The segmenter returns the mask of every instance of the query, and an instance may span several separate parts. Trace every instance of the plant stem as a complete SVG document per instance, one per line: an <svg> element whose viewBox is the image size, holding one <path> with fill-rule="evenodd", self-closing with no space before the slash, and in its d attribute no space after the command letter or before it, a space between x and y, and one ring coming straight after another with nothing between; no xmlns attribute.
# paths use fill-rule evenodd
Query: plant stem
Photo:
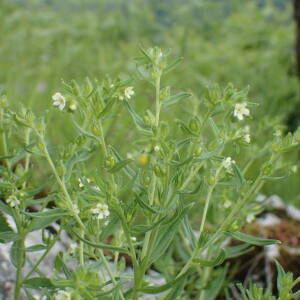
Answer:
<svg viewBox="0 0 300 300"><path fill-rule="evenodd" d="M112 282L115 287L117 286L117 283L112 272L106 259L104 255L102 250L100 249L98 249L100 254L100 256L106 270L110 277ZM126 300L125 299L122 292L120 291L122 290L119 290L119 294L122 300Z"/></svg>
<svg viewBox="0 0 300 300"><path fill-rule="evenodd" d="M18 248L17 251L18 251L17 256L17 266L16 279L14 296L14 300L19 300L20 298L21 289L22 285L22 272L24 260L24 245L25 237L24 233L21 232L21 238L17 243Z"/></svg>
<svg viewBox="0 0 300 300"><path fill-rule="evenodd" d="M55 244L59 238L62 230L62 226L61 225L57 234L53 240L52 240L48 246L48 247L45 251L35 263L30 271L26 275L24 280L30 279L29 278L36 270L40 264L48 254Z"/></svg>
<svg viewBox="0 0 300 300"><path fill-rule="evenodd" d="M77 213L74 212L74 206L70 196L65 185L65 184L58 174L58 173L54 164L51 158L46 145L43 137L37 132L36 132L42 145L44 154L46 158L58 183L61 188L61 189L64 194L68 204L69 208L74 214L74 216L76 220L82 228L85 228L84 224L82 222Z"/></svg>
<svg viewBox="0 0 300 300"><path fill-rule="evenodd" d="M156 106L155 115L155 125L157 128L159 124L160 112L160 87L161 71L157 71L157 74L155 84L155 108Z"/></svg>
<svg viewBox="0 0 300 300"><path fill-rule="evenodd" d="M8 155L8 150L6 136L4 128L4 110L0 108L0 122L1 138L3 155L6 156ZM6 162L8 168L10 168L10 163L8 159L4 159Z"/></svg>
<svg viewBox="0 0 300 300"><path fill-rule="evenodd" d="M217 170L215 175L215 179L214 182L209 188L205 203L205 205L201 222L199 233L199 238L200 240L204 227L204 226L206 219L209 206L211 197L217 183L219 175L220 172L223 167L222 163L219 168Z"/></svg>

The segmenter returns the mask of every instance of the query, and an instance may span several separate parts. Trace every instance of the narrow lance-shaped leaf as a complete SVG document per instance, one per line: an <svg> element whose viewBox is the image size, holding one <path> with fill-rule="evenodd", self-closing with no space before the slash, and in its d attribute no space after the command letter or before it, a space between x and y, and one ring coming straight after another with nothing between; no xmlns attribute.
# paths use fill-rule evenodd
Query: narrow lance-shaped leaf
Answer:
<svg viewBox="0 0 300 300"><path fill-rule="evenodd" d="M140 291L149 294L155 294L163 292L171 288L175 285L184 280L186 279L187 273L185 273L176 279L165 284L160 286L154 287L145 287L140 289Z"/></svg>
<svg viewBox="0 0 300 300"><path fill-rule="evenodd" d="M224 249L221 249L218 256L213 260L207 260L199 258L194 258L192 261L197 264L200 264L201 266L208 267L213 267L219 265L223 263L226 257L226 254Z"/></svg>
<svg viewBox="0 0 300 300"><path fill-rule="evenodd" d="M112 168L108 170L111 173L115 173L119 171L125 167L133 161L132 159L126 159L121 161L120 161L115 164Z"/></svg>
<svg viewBox="0 0 300 300"><path fill-rule="evenodd" d="M265 239L253 236L240 232L226 232L227 235L237 240L250 244L258 246L263 246L275 244L279 244L282 243L278 240L270 239Z"/></svg>
<svg viewBox="0 0 300 300"><path fill-rule="evenodd" d="M170 97L162 102L163 106L167 107L168 106L184 100L191 97L193 95L191 94L186 92L183 92L179 93Z"/></svg>
<svg viewBox="0 0 300 300"><path fill-rule="evenodd" d="M76 235L76 237L82 241L83 242L93 247L98 248L104 250L116 251L117 252L125 253L129 254L128 250L125 248L117 247L101 243L95 243L87 240L80 236L79 234L69 227L68 228L72 233Z"/></svg>
<svg viewBox="0 0 300 300"><path fill-rule="evenodd" d="M68 211L60 209L56 208L58 209L52 209L42 212L34 213L30 213L24 212L24 214L33 218L33 219L29 227L30 232L38 230L44 228L62 217L70 214Z"/></svg>

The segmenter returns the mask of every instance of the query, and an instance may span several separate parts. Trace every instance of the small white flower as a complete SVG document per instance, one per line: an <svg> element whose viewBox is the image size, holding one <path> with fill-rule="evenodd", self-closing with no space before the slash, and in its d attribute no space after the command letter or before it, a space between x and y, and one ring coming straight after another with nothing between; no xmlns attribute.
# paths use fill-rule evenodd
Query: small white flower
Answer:
<svg viewBox="0 0 300 300"><path fill-rule="evenodd" d="M127 159L132 159L133 157L132 153L128 152L126 155Z"/></svg>
<svg viewBox="0 0 300 300"><path fill-rule="evenodd" d="M6 201L11 207L15 207L20 204L20 202L17 198L16 196L12 195L10 196L6 199Z"/></svg>
<svg viewBox="0 0 300 300"><path fill-rule="evenodd" d="M82 182L81 178L78 178L78 186L81 188L85 187L84 186L83 182ZM85 178L88 183L89 183L92 181L88 178Z"/></svg>
<svg viewBox="0 0 300 300"><path fill-rule="evenodd" d="M253 214L248 214L247 218L246 219L247 223L250 223L254 221L255 219L255 215Z"/></svg>
<svg viewBox="0 0 300 300"><path fill-rule="evenodd" d="M246 109L247 103L237 103L235 106L234 112L234 116L239 120L243 120L244 118L244 116L248 116L250 115L250 111L247 107Z"/></svg>
<svg viewBox="0 0 300 300"><path fill-rule="evenodd" d="M68 250L71 255L74 255L76 252L76 250L78 247L76 243L72 243L69 248Z"/></svg>
<svg viewBox="0 0 300 300"><path fill-rule="evenodd" d="M108 205L104 204L98 203L95 208L91 209L91 213L94 215L96 215L98 220L104 219L105 218L109 216L110 214L108 207Z"/></svg>
<svg viewBox="0 0 300 300"><path fill-rule="evenodd" d="M274 133L274 136L279 137L283 134L282 133L281 130L277 129Z"/></svg>
<svg viewBox="0 0 300 300"><path fill-rule="evenodd" d="M154 148L155 153L156 152L159 152L160 150L160 148L157 144Z"/></svg>
<svg viewBox="0 0 300 300"><path fill-rule="evenodd" d="M125 88L123 93L119 95L119 99L121 100L125 100L123 99L125 98L129 100L135 93L132 86L128 87Z"/></svg>
<svg viewBox="0 0 300 300"><path fill-rule="evenodd" d="M236 163L235 162L231 157L226 157L228 158L224 158L222 163L224 168L225 168L228 173L232 173L233 169L232 171L232 164Z"/></svg>
<svg viewBox="0 0 300 300"><path fill-rule="evenodd" d="M245 142L249 144L251 142L251 138L250 134L245 134L243 138Z"/></svg>
<svg viewBox="0 0 300 300"><path fill-rule="evenodd" d="M138 241L137 240L137 238L133 236L132 235L131 240L134 242Z"/></svg>
<svg viewBox="0 0 300 300"><path fill-rule="evenodd" d="M54 300L71 300L71 296L70 292L65 291L61 290L57 292L54 296Z"/></svg>
<svg viewBox="0 0 300 300"><path fill-rule="evenodd" d="M228 200L226 200L224 204L224 208L229 208L232 204L232 202Z"/></svg>
<svg viewBox="0 0 300 300"><path fill-rule="evenodd" d="M52 97L53 102L53 106L58 108L58 109L62 111L64 108L66 104L66 102L65 97L60 93L59 92L55 93Z"/></svg>
<svg viewBox="0 0 300 300"><path fill-rule="evenodd" d="M80 211L77 204L74 204L73 207L73 212L78 215L80 212Z"/></svg>

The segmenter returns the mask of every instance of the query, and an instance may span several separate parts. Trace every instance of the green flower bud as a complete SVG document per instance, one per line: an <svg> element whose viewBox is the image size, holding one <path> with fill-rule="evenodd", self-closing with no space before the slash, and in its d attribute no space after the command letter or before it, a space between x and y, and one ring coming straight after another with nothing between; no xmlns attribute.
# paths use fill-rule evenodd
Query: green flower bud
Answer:
<svg viewBox="0 0 300 300"><path fill-rule="evenodd" d="M108 168L112 168L115 164L115 159L114 157L110 155L111 156L108 156L105 160L105 167Z"/></svg>
<svg viewBox="0 0 300 300"><path fill-rule="evenodd" d="M194 117L189 121L189 127L191 131L196 132L199 130L200 126L198 118Z"/></svg>

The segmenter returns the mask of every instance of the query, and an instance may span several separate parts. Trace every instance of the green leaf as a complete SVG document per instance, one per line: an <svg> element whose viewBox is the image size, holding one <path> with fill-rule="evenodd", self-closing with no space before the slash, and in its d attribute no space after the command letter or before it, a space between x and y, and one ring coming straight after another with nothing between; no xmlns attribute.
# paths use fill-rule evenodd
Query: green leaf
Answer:
<svg viewBox="0 0 300 300"><path fill-rule="evenodd" d="M167 217L168 216L164 216L152 225L134 225L130 230L133 234L140 233L144 233L148 231L152 230L165 220Z"/></svg>
<svg viewBox="0 0 300 300"><path fill-rule="evenodd" d="M194 161L198 162L199 161L206 160L204 159L209 159L217 155L223 150L224 146L224 142L222 142L217 148L202 155L194 158Z"/></svg>
<svg viewBox="0 0 300 300"><path fill-rule="evenodd" d="M153 136L152 131L150 131L150 127L145 124L143 120L135 111L131 105L127 100L123 100L123 102L126 108L130 114L136 126L140 132L148 136Z"/></svg>
<svg viewBox="0 0 300 300"><path fill-rule="evenodd" d="M265 239L257 237L252 236L241 232L226 232L227 235L237 240L253 245L259 246L263 246L275 244L279 244L282 243L278 240L270 239Z"/></svg>
<svg viewBox="0 0 300 300"><path fill-rule="evenodd" d="M13 211L11 207L0 200L0 211L1 211L11 216L13 215Z"/></svg>
<svg viewBox="0 0 300 300"><path fill-rule="evenodd" d="M33 252L42 251L47 249L47 246L42 244L36 244L38 245L34 245L26 248L25 251L28 252Z"/></svg>
<svg viewBox="0 0 300 300"><path fill-rule="evenodd" d="M53 289L57 287L51 282L51 280L45 277L34 277L36 278L31 278L24 281L23 282L23 286L27 288L38 289L45 289L43 288L49 289Z"/></svg>
<svg viewBox="0 0 300 300"><path fill-rule="evenodd" d="M104 118L110 111L112 107L116 100L117 99L113 98L109 100L103 110L99 113L98 118Z"/></svg>
<svg viewBox="0 0 300 300"><path fill-rule="evenodd" d="M88 137L92 139L98 140L97 136L93 135L93 134L88 132L82 128L80 126L72 117L72 122L74 126L79 132L81 134L84 136Z"/></svg>
<svg viewBox="0 0 300 300"><path fill-rule="evenodd" d="M167 107L168 106L184 100L191 97L192 95L192 94L185 92L181 92L177 94L170 97L162 102L163 106Z"/></svg>
<svg viewBox="0 0 300 300"><path fill-rule="evenodd" d="M203 299L208 300L215 300L219 294L223 286L226 279L227 269L227 267L223 267L225 268L221 268L217 269L216 273L218 273L216 277L214 279L209 282L208 286L204 291L204 295Z"/></svg>
<svg viewBox="0 0 300 300"><path fill-rule="evenodd" d="M234 164L233 162L232 167L233 167L233 171L235 175L239 182L239 185L242 185L245 181L245 179L241 171L235 162Z"/></svg>
<svg viewBox="0 0 300 300"><path fill-rule="evenodd" d="M64 216L71 215L68 211L57 208L56 209L52 209L42 212L34 213L30 213L24 212L24 214L33 218L32 222L30 224L29 228L29 232L35 231L44 228Z"/></svg>
<svg viewBox="0 0 300 300"><path fill-rule="evenodd" d="M159 228L159 232L157 236L152 249L151 249L149 258L148 263L149 265L160 258L165 252L169 246L173 239L176 232L184 217L188 210L187 206L180 213L176 212L171 222L169 222L165 225L164 225Z"/></svg>
<svg viewBox="0 0 300 300"><path fill-rule="evenodd" d="M249 247L249 245L247 244L242 244L240 245L232 246L225 248L226 254L226 259L228 258L232 258L240 256L245 254L253 250L255 248L253 247Z"/></svg>
<svg viewBox="0 0 300 300"><path fill-rule="evenodd" d="M181 282L185 280L186 275L187 277L187 272L176 279L169 282L163 285L154 287L153 286L149 287L144 287L139 290L147 294L157 294L165 291L171 288L175 285L176 285Z"/></svg>
<svg viewBox="0 0 300 300"><path fill-rule="evenodd" d="M211 260L211 261L199 258L194 258L192 261L197 264L200 264L201 266L208 267L214 267L223 263L226 257L226 254L224 249L221 249L217 257L213 260Z"/></svg>
<svg viewBox="0 0 300 300"><path fill-rule="evenodd" d="M74 169L75 164L88 160L91 156L91 154L93 150L82 148L77 152L72 155L66 162L65 166L66 170L65 176L64 176L66 181L68 181L72 173L73 167Z"/></svg>
<svg viewBox="0 0 300 300"><path fill-rule="evenodd" d="M105 226L100 235L99 240L102 241L108 238L116 229L120 225L120 221L118 217L117 216L113 216L110 221L108 225L106 226Z"/></svg>
<svg viewBox="0 0 300 300"><path fill-rule="evenodd" d="M12 228L10 226L7 221L6 217L0 212L0 233L5 232L13 232Z"/></svg>
<svg viewBox="0 0 300 300"><path fill-rule="evenodd" d="M194 233L192 228L189 222L187 215L185 215L183 221L183 226L185 233L186 236L191 244L193 248L195 248L197 243L197 240Z"/></svg>
<svg viewBox="0 0 300 300"><path fill-rule="evenodd" d="M175 120L175 121L179 126L182 131L187 134L197 137L198 135L194 132L190 130L190 129L183 121L179 120Z"/></svg>
<svg viewBox="0 0 300 300"><path fill-rule="evenodd" d="M131 179L134 179L137 175L135 171L128 165L127 165L122 169L125 174ZM110 146L109 147L109 148L113 153L116 157L118 161L122 161L123 159L122 157L114 147Z"/></svg>
<svg viewBox="0 0 300 300"><path fill-rule="evenodd" d="M0 243L7 243L9 242L16 241L21 238L20 237L17 233L11 231L8 231L4 232L0 232Z"/></svg>
<svg viewBox="0 0 300 300"><path fill-rule="evenodd" d="M127 166L127 165L133 161L132 159L126 159L121 161L120 161L115 164L112 168L108 170L111 173L115 173Z"/></svg>
<svg viewBox="0 0 300 300"><path fill-rule="evenodd" d="M181 63L183 59L183 57L179 57L176 59L165 68L164 67L163 73L166 74L170 72L175 68L177 67L177 65Z"/></svg>
<svg viewBox="0 0 300 300"><path fill-rule="evenodd" d="M95 248L100 248L98 249L113 251L129 254L129 251L125 248L117 247L101 243L95 243L87 240L80 236L79 234L69 227L68 228L72 233L76 235L76 237L82 241L83 242Z"/></svg>
<svg viewBox="0 0 300 300"><path fill-rule="evenodd" d="M20 241L14 241L10 249L9 256L10 256L10 260L15 267L18 268L16 267L20 264L23 266L25 262L25 255L23 252L23 256L19 256L20 246Z"/></svg>
<svg viewBox="0 0 300 300"><path fill-rule="evenodd" d="M139 204L141 208L145 209L154 214L161 214L162 212L163 211L158 208L154 207L152 207L145 202L141 199L137 193L136 196L136 200L138 204Z"/></svg>
<svg viewBox="0 0 300 300"><path fill-rule="evenodd" d="M279 292L283 287L282 284L284 281L284 277L285 279L286 274L284 270L277 260L275 260L277 272L277 288Z"/></svg>

